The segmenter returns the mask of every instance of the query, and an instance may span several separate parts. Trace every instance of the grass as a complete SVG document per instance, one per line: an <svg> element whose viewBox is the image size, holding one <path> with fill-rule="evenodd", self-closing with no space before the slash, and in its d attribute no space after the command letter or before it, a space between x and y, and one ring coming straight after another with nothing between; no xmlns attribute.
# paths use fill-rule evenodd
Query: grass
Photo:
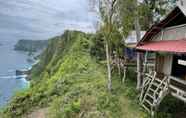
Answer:
<svg viewBox="0 0 186 118"><path fill-rule="evenodd" d="M80 116L84 118L101 118L99 117L108 118L143 118L147 117L147 114L143 112L143 111L139 106L136 97L136 93L134 88L133 83L129 84L121 84L120 80L116 78L114 79L113 80L113 88L112 93L108 93L106 86L106 81L107 80L98 82L97 79L93 81L91 80L87 81L81 80L76 81L73 85L72 83L71 86L68 90L69 90L68 93L59 98L56 98L52 103L50 107L50 117L53 118L61 118L62 116L65 118L77 118ZM130 83L130 80L126 82Z"/></svg>

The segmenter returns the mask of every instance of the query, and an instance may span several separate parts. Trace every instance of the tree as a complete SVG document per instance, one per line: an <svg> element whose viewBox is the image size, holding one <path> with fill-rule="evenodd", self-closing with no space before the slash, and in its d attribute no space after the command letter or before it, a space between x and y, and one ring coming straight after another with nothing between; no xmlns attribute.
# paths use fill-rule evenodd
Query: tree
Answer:
<svg viewBox="0 0 186 118"><path fill-rule="evenodd" d="M107 65L108 82L108 85L107 86L109 91L111 91L112 87L112 83L111 66L111 41L113 26L113 18L115 11L115 7L117 0L101 0L100 3L100 11L102 19L101 32L102 32L104 36L105 46L106 55Z"/></svg>
<svg viewBox="0 0 186 118"><path fill-rule="evenodd" d="M137 41L140 41L141 37L141 28L139 22L139 18L138 5L138 1L134 2L136 3L135 6L136 6L135 15L135 23L134 21L136 33ZM141 79L142 81L141 76L142 77L140 70L141 72L141 67L140 69L141 65L142 61L141 62L141 57L140 53L137 53L137 73L138 71L137 78L137 84L136 89L139 90L140 90L141 86L141 82L142 84Z"/></svg>
<svg viewBox="0 0 186 118"><path fill-rule="evenodd" d="M139 13L140 23L142 27L143 30L146 30L153 24L160 21L165 15L166 14L174 7L175 7L176 3L177 0L143 0L143 2L139 3L139 11L138 9Z"/></svg>
<svg viewBox="0 0 186 118"><path fill-rule="evenodd" d="M101 6L100 9L102 19L101 30L101 31L104 35L105 46L107 63L108 79L108 88L110 92L111 90L112 83L111 76L111 63L112 59L111 56L113 52L116 52L116 55L119 60L120 54L124 52L120 51L123 50L123 47L121 45L123 37L123 36L127 36L130 31L134 28L135 14L135 12L134 12L136 8L135 4L135 0L103 0L99 2ZM118 62L118 72L120 76L121 71L120 66L120 62Z"/></svg>

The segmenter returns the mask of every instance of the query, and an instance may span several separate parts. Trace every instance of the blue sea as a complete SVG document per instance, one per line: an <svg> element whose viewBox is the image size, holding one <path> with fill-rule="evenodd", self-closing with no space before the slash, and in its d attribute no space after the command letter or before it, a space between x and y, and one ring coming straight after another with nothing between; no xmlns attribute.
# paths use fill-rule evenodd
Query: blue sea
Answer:
<svg viewBox="0 0 186 118"><path fill-rule="evenodd" d="M45 40L52 37L57 35L61 35L66 29L75 30L80 30L86 32L96 32L97 24L99 20L98 9L98 4L97 0L0 0L0 45L0 62L0 106L6 105L12 96L14 95L15 91L21 90L29 87L29 82L25 80L25 78L16 79L15 74L15 69L24 69L29 68L33 64L26 61L30 58L26 52L15 51L13 50L14 46L19 39Z"/></svg>
<svg viewBox="0 0 186 118"><path fill-rule="evenodd" d="M15 42L14 43L8 40L4 41L1 41L2 45L1 47L0 45L0 106L5 105L16 90L17 91L26 88L29 86L29 82L25 80L25 78L16 79L15 72L16 69L20 69L27 68L32 65L30 64L32 63L28 63L27 60L29 58L25 52L18 52L13 50L13 46Z"/></svg>

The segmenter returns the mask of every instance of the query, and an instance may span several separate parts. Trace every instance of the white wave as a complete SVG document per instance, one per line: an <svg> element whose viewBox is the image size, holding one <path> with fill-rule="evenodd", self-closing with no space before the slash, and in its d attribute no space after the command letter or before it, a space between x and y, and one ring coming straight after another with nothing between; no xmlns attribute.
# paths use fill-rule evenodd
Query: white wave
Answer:
<svg viewBox="0 0 186 118"><path fill-rule="evenodd" d="M0 76L0 79L8 79L12 78L13 79L22 78L26 78L28 76L26 75L21 75L17 76Z"/></svg>

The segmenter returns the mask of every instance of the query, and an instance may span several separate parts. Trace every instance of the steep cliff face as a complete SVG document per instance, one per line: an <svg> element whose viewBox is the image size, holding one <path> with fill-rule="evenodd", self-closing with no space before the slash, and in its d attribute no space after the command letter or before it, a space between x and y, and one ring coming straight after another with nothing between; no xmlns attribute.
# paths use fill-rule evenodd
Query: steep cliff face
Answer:
<svg viewBox="0 0 186 118"><path fill-rule="evenodd" d="M3 111L0 115L6 118L14 118L24 116L28 113L34 111L41 108L47 108L47 116L50 118L101 118L99 117L108 118L119 118L126 115L129 118L139 118L144 117L145 114L141 111L139 109L138 105L132 103L129 97L134 97L136 93L128 93L134 89L130 86L127 91L126 88L129 86L124 86L120 84L116 77L113 83L113 94L111 94L107 91L106 86L107 81L104 66L97 63L96 59L90 55L90 50L92 45L93 35L75 31L66 31L63 35L50 39L47 49L43 53L40 58L40 62L33 67L31 76L32 78L31 85L29 89L22 92L17 93L10 103Z"/></svg>

